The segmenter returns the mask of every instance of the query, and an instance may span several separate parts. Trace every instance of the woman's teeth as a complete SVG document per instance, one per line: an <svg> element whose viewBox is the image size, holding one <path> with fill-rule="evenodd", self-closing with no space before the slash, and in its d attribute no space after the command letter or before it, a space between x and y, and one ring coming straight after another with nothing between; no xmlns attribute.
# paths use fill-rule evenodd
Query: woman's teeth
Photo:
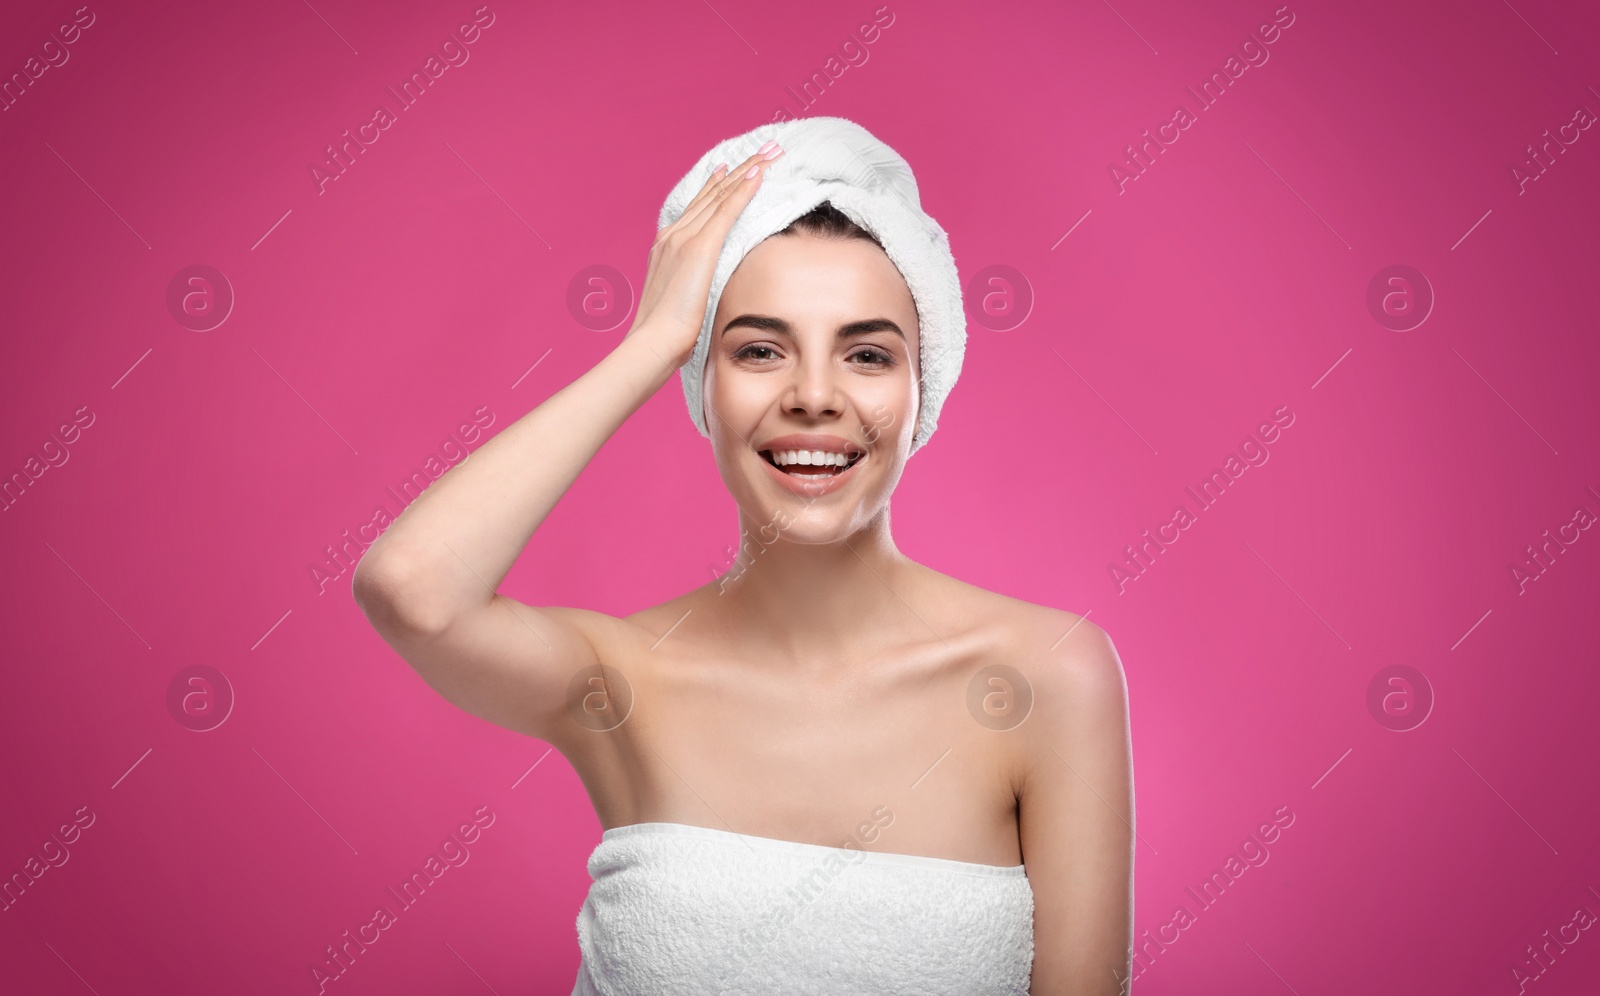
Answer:
<svg viewBox="0 0 1600 996"><path fill-rule="evenodd" d="M847 454L818 451L788 450L790 451L773 451L769 454L772 462L787 473L814 475L839 473L853 461ZM813 467L817 469L800 469Z"/></svg>

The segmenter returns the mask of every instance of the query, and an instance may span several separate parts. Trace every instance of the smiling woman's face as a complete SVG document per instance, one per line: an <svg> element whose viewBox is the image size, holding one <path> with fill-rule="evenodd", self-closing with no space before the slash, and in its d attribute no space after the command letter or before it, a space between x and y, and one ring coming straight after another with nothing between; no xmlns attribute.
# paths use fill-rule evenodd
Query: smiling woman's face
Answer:
<svg viewBox="0 0 1600 996"><path fill-rule="evenodd" d="M919 412L919 330L914 299L898 269L879 246L864 239L827 238L796 231L767 238L743 257L719 299L703 383L707 424L720 473L751 529L765 529L762 540L770 542L777 531L792 542L835 543L863 528L885 509L909 454Z"/></svg>

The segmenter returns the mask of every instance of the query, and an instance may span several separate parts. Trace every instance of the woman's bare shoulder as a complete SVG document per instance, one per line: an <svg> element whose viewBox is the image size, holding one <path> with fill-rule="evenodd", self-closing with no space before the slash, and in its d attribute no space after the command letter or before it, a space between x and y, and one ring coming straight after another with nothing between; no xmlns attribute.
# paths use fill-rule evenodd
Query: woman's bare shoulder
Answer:
<svg viewBox="0 0 1600 996"><path fill-rule="evenodd" d="M996 593L940 574L936 585L945 590L935 611L951 627L978 637L980 668L998 664L1014 669L1025 683L1038 711L1038 727L1054 727L1058 732L1091 716L1107 721L1127 711L1126 680L1120 656L1108 632L1084 615Z"/></svg>
<svg viewBox="0 0 1600 996"><path fill-rule="evenodd" d="M613 614L595 610L569 607L546 610L556 613L583 632L604 662L612 664L637 657L640 649L653 646L678 626L703 599L704 589L696 589L661 603L649 606L628 614Z"/></svg>
<svg viewBox="0 0 1600 996"><path fill-rule="evenodd" d="M983 681L984 688L1020 697L1027 711L1012 735L995 741L1013 786L1030 784L1029 772L1049 771L1069 757L1076 764L1085 754L1121 750L1127 735L1126 681L1117 651L1107 631L1081 614L1008 596L940 575L933 587L943 591L929 600L950 632L975 636L976 657L965 665L969 681Z"/></svg>
<svg viewBox="0 0 1600 996"><path fill-rule="evenodd" d="M652 649L675 633L680 639L705 637L707 625L715 628L717 585L708 583L662 602L644 607L627 614L612 615L584 610L569 610L582 613L585 628L608 663L636 659L642 650Z"/></svg>
<svg viewBox="0 0 1600 996"><path fill-rule="evenodd" d="M1110 637L1085 615L1012 597L924 568L929 578L930 611L961 629L981 629L995 644L996 652L1033 660L1045 655L1055 660L1102 655L1110 648Z"/></svg>

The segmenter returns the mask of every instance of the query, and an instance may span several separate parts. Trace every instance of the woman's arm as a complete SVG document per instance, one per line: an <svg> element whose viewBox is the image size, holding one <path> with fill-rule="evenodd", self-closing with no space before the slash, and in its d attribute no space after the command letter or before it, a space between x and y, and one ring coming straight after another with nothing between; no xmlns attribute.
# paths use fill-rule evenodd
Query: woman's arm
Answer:
<svg viewBox="0 0 1600 996"><path fill-rule="evenodd" d="M1115 648L1106 632L1085 620L1075 620L1073 634L1024 672L1033 686L1033 711L1019 728L1025 753L1018 813L1024 862L1035 896L1035 947L1031 996L1117 996L1128 993L1133 925L1133 861L1135 844L1132 765L1125 677Z"/></svg>
<svg viewBox="0 0 1600 996"><path fill-rule="evenodd" d="M756 156L735 171L715 173L678 220L657 233L635 323L617 347L590 370L499 433L428 488L366 551L353 577L354 596L374 627L430 684L458 706L494 722L541 736L562 708L562 690L577 671L596 662L595 635L609 617L568 609L533 609L495 592L534 532L605 441L691 354L708 303L710 280L730 228L761 182L743 175Z"/></svg>
<svg viewBox="0 0 1600 996"><path fill-rule="evenodd" d="M588 372L499 433L424 491L362 556L353 579L353 595L376 631L443 697L465 711L501 726L549 741L556 738L568 682L580 669L597 664L595 624L605 621L574 610L534 608L498 594L496 590L532 534L606 438L671 375L672 367L653 353L648 339L631 334Z"/></svg>
<svg viewBox="0 0 1600 996"><path fill-rule="evenodd" d="M357 599L368 613L379 607L421 630L439 630L456 617L485 607L536 529L603 444L627 418L669 379L675 369L642 329L628 335L595 366L496 435L433 484L373 543L358 565L353 584Z"/></svg>

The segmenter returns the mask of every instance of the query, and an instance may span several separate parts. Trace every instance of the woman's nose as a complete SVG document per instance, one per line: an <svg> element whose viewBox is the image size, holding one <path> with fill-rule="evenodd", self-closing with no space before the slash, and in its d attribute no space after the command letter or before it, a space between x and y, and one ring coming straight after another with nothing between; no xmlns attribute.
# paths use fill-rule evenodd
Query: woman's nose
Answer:
<svg viewBox="0 0 1600 996"><path fill-rule="evenodd" d="M784 401L785 410L793 414L806 414L813 417L840 414L843 408L842 391L838 378L838 372L828 358L819 357L810 359L802 359L793 369Z"/></svg>

